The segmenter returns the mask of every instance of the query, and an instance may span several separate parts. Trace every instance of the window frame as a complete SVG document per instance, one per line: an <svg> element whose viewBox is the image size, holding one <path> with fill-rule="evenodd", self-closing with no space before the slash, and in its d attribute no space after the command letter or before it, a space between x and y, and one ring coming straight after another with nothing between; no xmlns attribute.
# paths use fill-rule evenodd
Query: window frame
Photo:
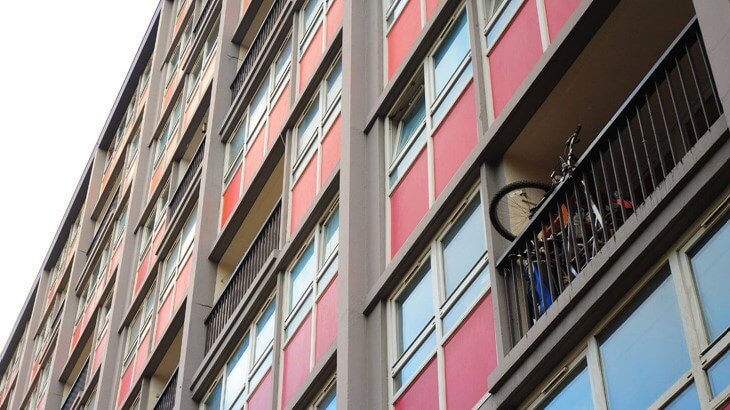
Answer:
<svg viewBox="0 0 730 410"><path fill-rule="evenodd" d="M177 234L173 243L170 247L162 262L158 271L160 287L158 292L160 301L164 301L175 286L174 285L185 264L193 251L196 237L195 235L198 223L197 218L197 204L188 215L183 225ZM188 224L192 222L192 238L187 244L183 242L184 238L184 231ZM166 278L170 263L174 264L170 275ZM172 254L176 251L176 255Z"/></svg>
<svg viewBox="0 0 730 410"><path fill-rule="evenodd" d="M298 13L299 31L299 59L302 56L304 51L308 48L314 37L314 34L319 24L321 24L324 16L325 15L324 10L327 3L325 0L307 0L302 5ZM306 25L304 9L313 1L319 3L312 15L312 19L310 24Z"/></svg>
<svg viewBox="0 0 730 410"><path fill-rule="evenodd" d="M142 301L131 321L127 324L124 345L122 368L124 372L129 365L136 354L142 339L146 336L147 332L151 331L152 318L153 314L156 309L155 295L157 282L155 280L142 300ZM131 331L133 323L140 319L138 331L133 335Z"/></svg>
<svg viewBox="0 0 730 410"><path fill-rule="evenodd" d="M168 113L164 126L159 134L154 141L153 172L159 167L163 157L170 144L171 141L179 131L182 118L182 98L178 97L173 104L170 105L174 108ZM163 135L167 135L163 145L161 138Z"/></svg>

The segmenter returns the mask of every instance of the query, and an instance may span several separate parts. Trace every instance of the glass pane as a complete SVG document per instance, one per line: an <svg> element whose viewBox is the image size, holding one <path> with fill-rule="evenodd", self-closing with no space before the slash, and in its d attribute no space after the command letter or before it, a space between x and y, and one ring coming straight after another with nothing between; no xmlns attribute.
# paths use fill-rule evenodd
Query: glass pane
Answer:
<svg viewBox="0 0 730 410"><path fill-rule="evenodd" d="M419 98L415 101L410 109L410 112L402 119L393 152L393 160L395 160L405 147L407 143L416 132L425 118L425 95L421 94Z"/></svg>
<svg viewBox="0 0 730 410"><path fill-rule="evenodd" d="M407 151L399 162L390 173L389 178L391 188L408 169L418 154L422 151L422 147L425 146L427 140L426 136L428 136L423 127L415 138L413 144L408 147Z"/></svg>
<svg viewBox="0 0 730 410"><path fill-rule="evenodd" d="M268 76L258 90L252 101L249 113L250 121L249 138L253 137L253 133L257 131L257 128L266 111L267 105L267 98L269 91L269 83Z"/></svg>
<svg viewBox="0 0 730 410"><path fill-rule="evenodd" d="M571 409L593 409L592 396L588 369L585 363L584 363L555 391L541 408L548 410Z"/></svg>
<svg viewBox="0 0 730 410"><path fill-rule="evenodd" d="M440 95L449 80L457 71L458 67L470 51L470 47L469 34L467 26L467 16L465 11L457 19L455 23L434 55L434 74L435 96Z"/></svg>
<svg viewBox="0 0 730 410"><path fill-rule="evenodd" d="M304 11L303 18L304 22L303 27L305 31L308 29L311 24L313 24L313 20L321 0L310 0L304 7Z"/></svg>
<svg viewBox="0 0 730 410"><path fill-rule="evenodd" d="M208 410L213 410L213 409L217 410L221 408L221 396L222 384L220 381L215 387L208 398L205 402L205 409Z"/></svg>
<svg viewBox="0 0 730 410"><path fill-rule="evenodd" d="M329 75L326 80L326 85L327 89L326 100L327 107L329 107L334 101L341 89L342 67L342 63L340 59L334 67Z"/></svg>
<svg viewBox="0 0 730 410"><path fill-rule="evenodd" d="M676 301L674 285L670 276L666 272L649 287L638 302L634 303L630 310L601 337L600 349L609 406L614 409L625 409L646 408L670 387L690 366L687 349Z"/></svg>
<svg viewBox="0 0 730 410"><path fill-rule="evenodd" d="M289 339L288 338L297 331L300 324L310 312L313 305L314 296L311 291L304 301L300 306L289 322L285 328L285 338Z"/></svg>
<svg viewBox="0 0 730 410"><path fill-rule="evenodd" d="M327 221L324 227L324 246L323 263L330 256L335 249L338 243L339 237L339 209L336 209Z"/></svg>
<svg viewBox="0 0 730 410"><path fill-rule="evenodd" d="M316 266L315 267L314 250L314 241L311 241L292 269L290 278L289 301L288 308L290 312L301 298L314 279Z"/></svg>
<svg viewBox="0 0 730 410"><path fill-rule="evenodd" d="M251 391L254 391L258 384L260 380L264 377L271 366L272 360L273 350L266 357L263 361L260 367L257 368L255 372L251 377L250 388Z"/></svg>
<svg viewBox="0 0 730 410"><path fill-rule="evenodd" d="M274 333L274 323L275 305L273 299L260 318L256 325L256 338L254 360L256 363L273 339Z"/></svg>
<svg viewBox="0 0 730 410"><path fill-rule="evenodd" d="M728 250L730 242L730 220L726 220L722 225L691 257L691 262L697 286L709 338L711 342L721 335L730 325L730 310L727 299L727 291L730 287L730 254Z"/></svg>
<svg viewBox="0 0 730 410"><path fill-rule="evenodd" d="M478 275L459 298L444 317L443 321L444 333L448 333L459 321L470 307L473 306L479 296L489 285L489 273L486 266Z"/></svg>
<svg viewBox="0 0 730 410"><path fill-rule="evenodd" d="M229 409L235 403L238 396L245 387L246 378L249 372L249 340L247 335L236 351L230 359L226 368L226 384L225 393L223 399L225 409Z"/></svg>
<svg viewBox="0 0 730 410"><path fill-rule="evenodd" d="M317 410L336 410L337 406L336 401L336 387L333 386L322 401L317 405Z"/></svg>
<svg viewBox="0 0 730 410"><path fill-rule="evenodd" d="M726 387L730 385L730 351L726 351L721 358L714 363L708 368L707 373L709 378L713 396L719 395Z"/></svg>
<svg viewBox="0 0 730 410"><path fill-rule="evenodd" d="M316 99L309 109L299 126L297 132L297 144L296 148L297 158L301 155L309 142L315 134L318 126L317 120L319 117L319 101Z"/></svg>
<svg viewBox="0 0 730 410"><path fill-rule="evenodd" d="M192 210L183 228L182 244L183 243L182 249L186 251L192 243L194 239L195 234L197 211L197 207Z"/></svg>
<svg viewBox="0 0 730 410"><path fill-rule="evenodd" d="M286 44L280 53L275 64L275 80L278 84L286 68L289 65L291 56L291 40L287 40Z"/></svg>
<svg viewBox="0 0 730 410"><path fill-rule="evenodd" d="M693 384L688 387L678 396L667 405L663 410L690 410L699 409L700 407L698 395L696 388L694 384Z"/></svg>
<svg viewBox="0 0 730 410"><path fill-rule="evenodd" d="M395 379L395 386L396 390L411 380L424 363L430 358L434 351L436 344L436 339L435 332L432 331L428 336L408 360L396 374Z"/></svg>
<svg viewBox="0 0 730 410"><path fill-rule="evenodd" d="M502 12L497 16L489 16L491 26L488 30L486 37L488 47L492 46L497 40L501 34L512 20L512 19L516 14L520 5L524 2L516 0L506 0L508 4L504 8ZM494 11L498 11L499 5L505 1L505 0L494 0L493 3L495 3ZM491 20L495 19L493 23L493 25Z"/></svg>
<svg viewBox="0 0 730 410"><path fill-rule="evenodd" d="M458 98L462 93L469 81L471 81L473 72L473 68L471 63L469 63L460 74L459 77L435 110L432 117L433 119L433 124L439 124L440 122L452 108Z"/></svg>
<svg viewBox="0 0 730 410"><path fill-rule="evenodd" d="M403 353L413 342L434 316L432 284L430 263L426 262L416 277L411 282L403 294L396 300L396 304L398 321L398 341L399 355Z"/></svg>
<svg viewBox="0 0 730 410"><path fill-rule="evenodd" d="M485 233L482 210L480 201L477 196L469 205L464 213L442 241L446 297L450 296L484 254L486 250Z"/></svg>
<svg viewBox="0 0 730 410"><path fill-rule="evenodd" d="M226 170L228 170L233 164L242 150L245 142L245 136L247 132L247 119L244 119L241 124L234 137L228 141L228 151L226 157Z"/></svg>

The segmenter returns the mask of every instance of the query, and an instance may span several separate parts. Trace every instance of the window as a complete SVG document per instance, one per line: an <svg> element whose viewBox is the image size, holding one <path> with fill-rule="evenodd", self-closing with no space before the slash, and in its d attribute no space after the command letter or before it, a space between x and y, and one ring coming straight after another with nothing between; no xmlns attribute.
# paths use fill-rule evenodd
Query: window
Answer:
<svg viewBox="0 0 730 410"><path fill-rule="evenodd" d="M431 360L439 344L443 344L489 289L489 279L486 267L486 251L485 228L479 192L474 192L465 200L447 225L431 244L425 257L412 269L411 273L391 298L390 309L394 330L391 359L391 374L393 385L394 398L397 398L422 367Z"/></svg>
<svg viewBox="0 0 730 410"><path fill-rule="evenodd" d="M274 322L276 307L275 299L270 299L225 365L218 380L204 401L205 410L223 410L242 409L247 400L260 381L270 369L273 359Z"/></svg>
<svg viewBox="0 0 730 410"><path fill-rule="evenodd" d="M144 91L149 83L149 81L151 74L151 58L147 63L141 77L140 84L141 84L140 91Z"/></svg>
<svg viewBox="0 0 730 410"><path fill-rule="evenodd" d="M292 265L287 271L286 280L287 297L285 301L286 310L284 330L286 338L294 334L299 325L313 307L315 296L319 295L326 289L327 285L334 276L338 268L337 261L339 234L339 212L337 206L333 206L319 225Z"/></svg>
<svg viewBox="0 0 730 410"><path fill-rule="evenodd" d="M390 187L392 187L406 171L426 142L424 126L425 126L425 97L422 92L413 102L408 110L402 118L396 122L395 129L395 135L392 146L392 159L389 174Z"/></svg>
<svg viewBox="0 0 730 410"><path fill-rule="evenodd" d="M172 283L182 269L189 256L192 251L192 245L194 241L197 215L197 206L189 215L178 238L170 250L162 266L160 281L160 299L164 298L171 287Z"/></svg>
<svg viewBox="0 0 730 410"><path fill-rule="evenodd" d="M485 35L488 49L493 46L516 14L523 1L521 0L486 0L485 6L486 26Z"/></svg>
<svg viewBox="0 0 730 410"><path fill-rule="evenodd" d="M541 408L547 410L572 409L593 409L593 404L588 369L584 361L572 373L566 380L564 380L561 384Z"/></svg>
<svg viewBox="0 0 730 410"><path fill-rule="evenodd" d="M467 61L470 51L469 33L468 31L466 13L462 13L457 19L449 33L447 34L442 43L436 50L433 56L434 72L434 86L435 96L439 96L446 86L450 79L459 72L459 67Z"/></svg>
<svg viewBox="0 0 730 410"><path fill-rule="evenodd" d="M108 326L110 315L112 300L112 295L110 294L106 299L103 304L100 311L99 315L97 331L96 336L97 334L97 340L101 338Z"/></svg>
<svg viewBox="0 0 730 410"><path fill-rule="evenodd" d="M342 62L340 58L334 65L326 79L326 94L325 105L328 110L333 106L340 96L342 88Z"/></svg>
<svg viewBox="0 0 730 410"><path fill-rule="evenodd" d="M312 406L307 409L316 410L337 410L336 389L336 385L334 380L325 388L324 393L322 393Z"/></svg>
<svg viewBox="0 0 730 410"><path fill-rule="evenodd" d="M409 0L385 0L385 6L386 14L385 12L386 25L388 29L390 28L402 11Z"/></svg>
<svg viewBox="0 0 730 410"><path fill-rule="evenodd" d="M170 186L169 182L166 182L156 201L154 206L143 227L142 226L141 235L140 260L142 260L146 254L146 252L150 245L154 236L158 233L163 220L167 214L166 210L169 194Z"/></svg>
<svg viewBox="0 0 730 410"><path fill-rule="evenodd" d="M306 43L306 42L311 36L314 30L315 24L322 8L323 0L309 0L303 7L301 14L301 28L302 26L300 46Z"/></svg>
<svg viewBox="0 0 730 410"><path fill-rule="evenodd" d="M206 66L216 48L217 44L217 37L219 29L219 23L217 23L210 32L207 37L203 47L203 65Z"/></svg>
<svg viewBox="0 0 730 410"><path fill-rule="evenodd" d="M154 311L154 293L155 285L153 284L144 299L135 316L127 328L125 347L124 363L125 367L131 360L135 351L149 328L153 311Z"/></svg>
<svg viewBox="0 0 730 410"><path fill-rule="evenodd" d="M276 59L274 66L273 74L274 78L274 87L272 87L272 96L284 81L289 71L291 64L291 40L289 37L285 42L285 44Z"/></svg>
<svg viewBox="0 0 730 410"><path fill-rule="evenodd" d="M188 82L186 90L186 100L189 101L194 92L197 87L202 74L203 58L202 56L197 59L192 68L188 76Z"/></svg>
<svg viewBox="0 0 730 410"><path fill-rule="evenodd" d="M114 225L111 243L115 249L122 237L122 235L126 226L127 214L127 208L123 208L117 217L114 223Z"/></svg>
<svg viewBox="0 0 730 410"><path fill-rule="evenodd" d="M160 135L157 140L154 159L154 169L158 166L161 159L173 134L177 129L181 115L182 107L181 101L178 100L169 116L165 125Z"/></svg>
<svg viewBox="0 0 730 410"><path fill-rule="evenodd" d="M297 128L296 151L296 158L300 158L310 143L310 142L314 140L318 130L319 108L318 101L314 101L307 110L307 111L302 120Z"/></svg>
<svg viewBox="0 0 730 410"><path fill-rule="evenodd" d="M179 42L175 47L168 60L166 64L165 79L165 90L170 86L172 79L173 79L178 68L178 65L181 52L181 45Z"/></svg>
<svg viewBox="0 0 730 410"><path fill-rule="evenodd" d="M125 169L130 169L133 162L136 157L139 151L140 135L140 130L138 129L134 134L132 138L128 143L126 152Z"/></svg>
<svg viewBox="0 0 730 410"><path fill-rule="evenodd" d="M253 98L249 110L249 120L250 118L249 133L247 139L247 146L251 142L253 138L259 130L259 127L262 123L268 107L269 83L268 78L263 81Z"/></svg>
<svg viewBox="0 0 730 410"><path fill-rule="evenodd" d="M247 119L245 116L238 129L231 139L227 142L226 151L225 170L226 168L226 181L230 179L231 170L237 165L242 158L243 149L246 141L247 129Z"/></svg>

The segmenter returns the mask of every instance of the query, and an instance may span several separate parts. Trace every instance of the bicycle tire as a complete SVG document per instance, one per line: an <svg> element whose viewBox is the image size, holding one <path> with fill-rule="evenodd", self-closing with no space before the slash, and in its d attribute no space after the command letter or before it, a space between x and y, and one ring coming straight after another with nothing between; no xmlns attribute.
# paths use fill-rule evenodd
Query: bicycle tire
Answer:
<svg viewBox="0 0 730 410"><path fill-rule="evenodd" d="M499 190L493 197L489 206L489 215L492 225L501 236L510 241L514 240L516 238L516 234L509 227L508 221L501 221L497 213L499 204L512 192L518 190L527 188L541 190L546 194L551 190L551 185L534 181L518 181L506 185ZM521 232L523 227L519 227Z"/></svg>

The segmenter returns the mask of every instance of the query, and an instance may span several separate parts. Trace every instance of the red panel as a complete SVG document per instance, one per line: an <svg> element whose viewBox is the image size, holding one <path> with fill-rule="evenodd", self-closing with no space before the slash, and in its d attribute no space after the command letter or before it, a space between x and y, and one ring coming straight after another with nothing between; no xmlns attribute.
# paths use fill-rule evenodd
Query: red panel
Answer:
<svg viewBox="0 0 730 410"><path fill-rule="evenodd" d="M395 410L438 410L439 408L437 364L435 358L431 360L407 389L399 398L395 403Z"/></svg>
<svg viewBox="0 0 730 410"><path fill-rule="evenodd" d="M511 23L488 55L490 68L494 110L496 116L498 115L531 70L542 54L542 45L535 0L526 0Z"/></svg>
<svg viewBox="0 0 730 410"><path fill-rule="evenodd" d="M290 232L293 232L300 222L312 203L316 195L317 186L316 185L317 157L315 154L310 160L305 169L296 182L292 191L291 202L291 217Z"/></svg>
<svg viewBox="0 0 730 410"><path fill-rule="evenodd" d="M302 57L299 62L299 85L298 90L300 94L306 86L317 67L323 53L322 38L322 26L320 25L317 29L306 49L302 55Z"/></svg>
<svg viewBox="0 0 730 410"><path fill-rule="evenodd" d="M556 37L568 19L573 13L582 0L544 0L549 36L551 41Z"/></svg>
<svg viewBox="0 0 730 410"><path fill-rule="evenodd" d="M134 376L133 380L137 380L140 376L143 369L147 361L151 336L151 332L148 330L138 346L135 361L135 365Z"/></svg>
<svg viewBox="0 0 730 410"><path fill-rule="evenodd" d="M263 162L266 126L263 126L255 137L254 141L250 148L245 155L244 166L244 187L247 187Z"/></svg>
<svg viewBox="0 0 730 410"><path fill-rule="evenodd" d="M434 13L439 2L439 0L426 0L426 9L427 19L431 19L430 18Z"/></svg>
<svg viewBox="0 0 730 410"><path fill-rule="evenodd" d="M331 174L339 162L340 158L341 126L341 115L338 116L327 133L323 142L322 153L322 168L320 185L324 185L328 180Z"/></svg>
<svg viewBox="0 0 730 410"><path fill-rule="evenodd" d="M447 408L452 409L471 409L488 391L487 377L497 365L494 323L491 293L479 303L451 337L445 346L445 367Z"/></svg>
<svg viewBox="0 0 730 410"><path fill-rule="evenodd" d="M282 408L285 408L289 401L295 394L307 377L310 371L311 341L311 314L308 314L299 328L289 341L284 350L283 364L282 395Z"/></svg>
<svg viewBox="0 0 730 410"><path fill-rule="evenodd" d="M103 359L108 339L109 330L107 330L104 335L97 345L94 355L92 368L94 369L98 368L101 363Z"/></svg>
<svg viewBox="0 0 730 410"><path fill-rule="evenodd" d="M422 148L416 159L390 196L391 256L395 255L414 228L429 208L428 187L428 169L426 149Z"/></svg>
<svg viewBox="0 0 730 410"><path fill-rule="evenodd" d="M390 79L410 50L421 30L421 19L420 0L409 0L392 26L387 36L388 75Z"/></svg>
<svg viewBox="0 0 730 410"><path fill-rule="evenodd" d="M169 292L164 301L163 301L157 314L157 318L155 326L155 342L159 342L163 332L169 324L171 316L172 311L173 299L173 292Z"/></svg>
<svg viewBox="0 0 730 410"><path fill-rule="evenodd" d="M439 196L445 186L451 179L456 171L476 145L478 137L476 120L477 116L473 80L465 89L450 111L440 124L433 137L434 143L434 164L435 196Z"/></svg>
<svg viewBox="0 0 730 410"><path fill-rule="evenodd" d="M282 91L271 110L269 117L268 150L272 147L278 137L287 118L290 107L290 96L291 88L290 84L287 84Z"/></svg>
<svg viewBox="0 0 730 410"><path fill-rule="evenodd" d="M222 227L228 219L240 197L241 190L242 168L240 166L235 172L228 185L225 189L223 194L221 215L220 226Z"/></svg>
<svg viewBox="0 0 730 410"><path fill-rule="evenodd" d="M327 23L327 44L330 44L338 31L342 24L343 14L343 0L335 0L330 6L327 15L326 19Z"/></svg>
<svg viewBox="0 0 730 410"><path fill-rule="evenodd" d="M141 262L136 274L134 289L134 294L137 295L142 284L146 278L149 272L149 266L151 258L151 253L148 248L142 261Z"/></svg>
<svg viewBox="0 0 730 410"><path fill-rule="evenodd" d="M117 403L117 407L120 407L123 401L127 397L132 382L133 370L136 358L133 358L132 360L124 371L120 382L119 393Z"/></svg>
<svg viewBox="0 0 730 410"><path fill-rule="evenodd" d="M337 277L335 276L331 281L324 293L319 300L317 304L315 346L315 363L319 362L324 354L336 339L337 333Z"/></svg>
<svg viewBox="0 0 730 410"><path fill-rule="evenodd" d="M175 296L175 312L179 308L187 293L189 285L191 271L192 269L192 252L188 257L176 281L174 290Z"/></svg>
<svg viewBox="0 0 730 410"><path fill-rule="evenodd" d="M272 373L270 369L254 390L249 400L248 405L248 410L269 410L272 406Z"/></svg>

